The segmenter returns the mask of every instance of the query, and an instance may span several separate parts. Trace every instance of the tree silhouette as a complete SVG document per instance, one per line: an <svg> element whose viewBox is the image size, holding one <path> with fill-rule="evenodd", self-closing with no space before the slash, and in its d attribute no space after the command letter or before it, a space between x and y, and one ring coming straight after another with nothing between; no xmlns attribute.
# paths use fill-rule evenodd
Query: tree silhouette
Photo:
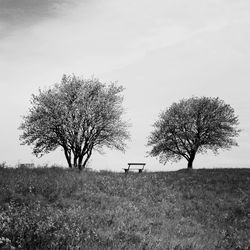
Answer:
<svg viewBox="0 0 250 250"><path fill-rule="evenodd" d="M123 111L122 104L123 98L121 94L123 87L114 84L106 85L95 79L82 79L73 75L69 76L64 75L60 84L56 84L50 89L43 91L39 90L39 95L32 95L31 106L28 115L24 117L20 129L24 131L20 138L23 144L33 145L33 152L37 157L54 150L60 146L63 150L69 166L81 169L85 167L94 150L100 150L104 147L113 148L124 151L125 147L124 141L130 137L127 130L128 124L122 120Z"/></svg>
<svg viewBox="0 0 250 250"><path fill-rule="evenodd" d="M201 97L202 98L194 97L188 99L184 99L177 103L173 103L170 107L160 114L159 120L154 123L154 130L149 137L148 144L152 149L148 154L155 157L159 157L160 161L165 164L168 161L177 161L184 157L188 162L188 168L191 169L193 165L193 162L197 153L204 153L211 149L215 153L217 153L219 149L228 149L232 146L237 146L237 142L233 139L238 136L240 131L237 127L239 123L232 107L219 98Z"/></svg>

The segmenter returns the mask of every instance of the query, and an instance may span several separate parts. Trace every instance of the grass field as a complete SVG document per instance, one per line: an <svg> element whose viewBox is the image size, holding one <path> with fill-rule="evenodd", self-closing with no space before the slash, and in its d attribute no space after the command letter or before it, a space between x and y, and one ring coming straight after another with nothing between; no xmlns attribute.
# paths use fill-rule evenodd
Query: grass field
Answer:
<svg viewBox="0 0 250 250"><path fill-rule="evenodd" d="M0 168L0 249L162 249L210 249L250 249L250 169L219 169L167 172L144 173L140 174L134 173L129 174L108 172L80 172L55 168L41 168L33 169L19 168L15 169L7 168Z"/></svg>

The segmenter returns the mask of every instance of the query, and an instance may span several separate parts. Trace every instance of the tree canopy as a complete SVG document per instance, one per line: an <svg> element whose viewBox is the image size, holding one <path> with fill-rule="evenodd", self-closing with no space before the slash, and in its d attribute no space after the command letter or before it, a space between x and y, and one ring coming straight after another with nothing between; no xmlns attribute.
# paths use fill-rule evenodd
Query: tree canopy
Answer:
<svg viewBox="0 0 250 250"><path fill-rule="evenodd" d="M85 167L94 149L99 151L104 147L113 148L124 151L125 149L125 141L129 139L128 126L127 122L123 120L124 111L122 105L123 99L122 92L124 88L113 83L108 85L100 82L98 79L84 79L71 75L64 75L60 83L44 91L40 89L38 95L32 95L31 102L31 107L27 116L24 116L20 128L23 132L20 138L22 144L33 145L33 152L36 156L40 156L54 150L59 147L63 149L69 168L75 167L81 169Z"/></svg>
<svg viewBox="0 0 250 250"><path fill-rule="evenodd" d="M159 120L156 121L154 125L154 130L151 134L148 140L148 146L152 147L152 150L148 154L154 157L159 157L160 162L165 164L169 161L178 161L184 157L188 162L188 168L192 168L195 157L197 153L204 153L211 149L215 153L217 153L219 149L228 149L232 146L237 146L235 139L239 134L240 130L236 127L239 123L238 118L234 113L234 109L223 101L218 98L204 97L194 97L187 99L182 99L179 103L174 103L168 108L160 114Z"/></svg>

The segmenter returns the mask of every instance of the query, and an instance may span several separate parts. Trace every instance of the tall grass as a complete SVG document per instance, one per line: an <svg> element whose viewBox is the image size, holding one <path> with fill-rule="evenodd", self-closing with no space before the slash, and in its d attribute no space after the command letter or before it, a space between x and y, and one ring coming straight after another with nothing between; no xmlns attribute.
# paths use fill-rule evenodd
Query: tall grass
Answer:
<svg viewBox="0 0 250 250"><path fill-rule="evenodd" d="M129 174L106 172L81 172L63 169L55 168L17 169L0 168L0 248L5 249L176 249L250 249L250 184L250 169L228 169L184 171L155 173Z"/></svg>

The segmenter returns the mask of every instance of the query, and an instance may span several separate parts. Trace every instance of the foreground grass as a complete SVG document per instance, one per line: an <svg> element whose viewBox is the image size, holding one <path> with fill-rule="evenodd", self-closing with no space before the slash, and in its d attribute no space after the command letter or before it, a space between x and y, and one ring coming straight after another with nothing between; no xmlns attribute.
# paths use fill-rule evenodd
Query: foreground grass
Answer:
<svg viewBox="0 0 250 250"><path fill-rule="evenodd" d="M250 169L231 169L203 170L133 174L127 174L104 172L77 172L58 168L18 169L0 168L0 249L176 249L250 249Z"/></svg>

